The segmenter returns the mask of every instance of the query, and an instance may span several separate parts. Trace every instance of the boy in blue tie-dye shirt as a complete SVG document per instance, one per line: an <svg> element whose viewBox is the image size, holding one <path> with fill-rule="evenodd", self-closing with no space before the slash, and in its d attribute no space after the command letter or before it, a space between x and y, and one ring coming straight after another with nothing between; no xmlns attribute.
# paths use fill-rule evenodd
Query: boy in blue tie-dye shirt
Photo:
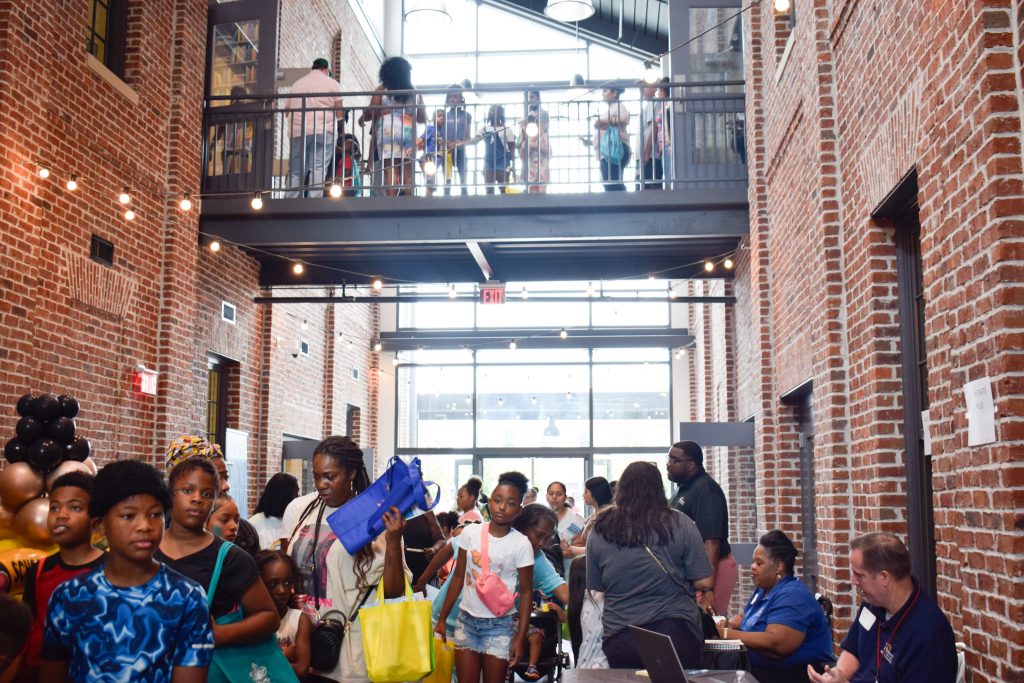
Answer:
<svg viewBox="0 0 1024 683"><path fill-rule="evenodd" d="M110 464L98 473L88 509L98 529L108 539L109 555L104 567L61 584L51 598L45 627L40 679L50 682L131 683L186 683L205 681L213 650L213 638L206 598L202 587L153 559L164 530L164 512L170 508L170 495L159 471L139 461L125 460Z"/></svg>

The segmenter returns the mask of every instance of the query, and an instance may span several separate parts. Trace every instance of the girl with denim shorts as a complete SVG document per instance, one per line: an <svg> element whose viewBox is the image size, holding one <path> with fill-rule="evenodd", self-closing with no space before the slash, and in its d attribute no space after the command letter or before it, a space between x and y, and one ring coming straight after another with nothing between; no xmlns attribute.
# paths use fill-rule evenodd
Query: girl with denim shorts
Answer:
<svg viewBox="0 0 1024 683"><path fill-rule="evenodd" d="M522 507L522 500L527 490L527 478L519 472L502 473L488 501L490 524L468 526L460 536L457 564L434 631L443 639L447 640L445 623L458 597L462 598L453 639L456 647L455 665L459 681L478 681L483 673L483 683L503 683L508 666L517 664L525 653L531 606L530 599L520 600L517 625L514 605L496 615L485 603L495 602L477 593L477 582L486 569L499 579L510 595L518 585L533 586L534 551L529 539L511 527ZM481 543L486 532L486 559Z"/></svg>

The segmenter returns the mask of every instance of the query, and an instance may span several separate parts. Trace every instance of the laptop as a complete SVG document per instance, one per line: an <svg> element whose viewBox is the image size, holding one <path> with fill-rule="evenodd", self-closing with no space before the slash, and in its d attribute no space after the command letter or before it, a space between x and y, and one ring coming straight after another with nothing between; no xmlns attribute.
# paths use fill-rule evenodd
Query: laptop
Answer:
<svg viewBox="0 0 1024 683"><path fill-rule="evenodd" d="M704 676L692 674L688 677L675 649L674 645L670 637L632 624L630 628L633 635L637 649L646 668L647 674L652 683L685 683Z"/></svg>

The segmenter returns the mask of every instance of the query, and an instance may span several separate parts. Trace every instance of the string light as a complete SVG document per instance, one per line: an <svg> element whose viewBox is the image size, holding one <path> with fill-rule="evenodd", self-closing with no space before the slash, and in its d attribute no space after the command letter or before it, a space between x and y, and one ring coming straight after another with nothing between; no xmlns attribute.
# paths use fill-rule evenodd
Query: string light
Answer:
<svg viewBox="0 0 1024 683"><path fill-rule="evenodd" d="M726 258L723 263L724 268L728 270L730 270L734 267L734 263L732 259L730 258Z"/></svg>
<svg viewBox="0 0 1024 683"><path fill-rule="evenodd" d="M382 344L380 340L376 340L373 345L373 350L376 352L380 352L382 349Z"/></svg>
<svg viewBox="0 0 1024 683"><path fill-rule="evenodd" d="M709 273L714 271L715 267L714 263L712 261L708 260L704 262L704 270Z"/></svg>
<svg viewBox="0 0 1024 683"><path fill-rule="evenodd" d="M437 171L437 166L436 162L432 159L427 159L423 166L423 173L427 176L435 176Z"/></svg>
<svg viewBox="0 0 1024 683"><path fill-rule="evenodd" d="M449 287L448 294L448 298L451 299L456 299L457 297L457 293L456 289L454 285L450 285Z"/></svg>
<svg viewBox="0 0 1024 683"><path fill-rule="evenodd" d="M775 11L781 14L785 14L789 13L790 9L790 0L774 0L774 7Z"/></svg>
<svg viewBox="0 0 1024 683"><path fill-rule="evenodd" d="M374 280L372 284L373 290L377 291L381 291L383 284L382 282L379 278Z"/></svg>
<svg viewBox="0 0 1024 683"><path fill-rule="evenodd" d="M656 84L660 80L661 74L659 70L657 69L653 60L645 60L644 65L645 69L644 78L645 83L652 85Z"/></svg>
<svg viewBox="0 0 1024 683"><path fill-rule="evenodd" d="M560 337L563 341L564 340L568 337L568 333L566 329L564 327L560 332Z"/></svg>
<svg viewBox="0 0 1024 683"><path fill-rule="evenodd" d="M539 132L539 128L538 124L534 121L530 121L527 125L525 129L526 135L530 138L535 138Z"/></svg>
<svg viewBox="0 0 1024 683"><path fill-rule="evenodd" d="M524 285L522 288L521 295L521 299L526 300L529 298L529 294L526 286Z"/></svg>
<svg viewBox="0 0 1024 683"><path fill-rule="evenodd" d="M263 202L262 197L260 192L256 192L251 202L252 209L256 210L260 210L263 206Z"/></svg>
<svg viewBox="0 0 1024 683"><path fill-rule="evenodd" d="M136 215L135 212L131 209L127 209L124 214L124 218L129 221L135 220L134 219Z"/></svg>
<svg viewBox="0 0 1024 683"><path fill-rule="evenodd" d="M586 292L589 297L594 297L595 295L595 290L592 282L591 281L588 285Z"/></svg>
<svg viewBox="0 0 1024 683"><path fill-rule="evenodd" d="M186 212L191 211L193 204L191 198L190 192L185 192L182 198L179 203L179 207L181 211Z"/></svg>
<svg viewBox="0 0 1024 683"><path fill-rule="evenodd" d="M74 191L78 188L77 175L72 174L66 183L66 187L68 191Z"/></svg>
<svg viewBox="0 0 1024 683"><path fill-rule="evenodd" d="M131 201L130 188L126 185L118 197L118 201L123 205L127 204Z"/></svg>
<svg viewBox="0 0 1024 683"><path fill-rule="evenodd" d="M305 318L300 325L300 329L304 331L308 329L309 325L308 321Z"/></svg>
<svg viewBox="0 0 1024 683"><path fill-rule="evenodd" d="M328 192L331 197L335 199L341 197L342 193L342 188L341 184L336 182L330 183Z"/></svg>
<svg viewBox="0 0 1024 683"><path fill-rule="evenodd" d="M682 349L677 349L674 354L676 359L681 359L684 353Z"/></svg>
<svg viewBox="0 0 1024 683"><path fill-rule="evenodd" d="M216 239L210 242L209 247L210 251L215 253L220 251L221 245L220 241Z"/></svg>
<svg viewBox="0 0 1024 683"><path fill-rule="evenodd" d="M514 340L509 343L509 349L512 350L516 350L517 348L517 342Z"/></svg>
<svg viewBox="0 0 1024 683"><path fill-rule="evenodd" d="M304 268L303 263L297 262L292 265L292 270L295 275L300 275L304 272Z"/></svg>
<svg viewBox="0 0 1024 683"><path fill-rule="evenodd" d="M398 357L396 356L392 358L392 362L393 366L395 366L399 365L400 361Z"/></svg>
<svg viewBox="0 0 1024 683"><path fill-rule="evenodd" d="M677 293L674 288L671 288L668 293L668 297L673 300L677 298Z"/></svg>
<svg viewBox="0 0 1024 683"><path fill-rule="evenodd" d="M38 174L41 179L46 179L50 176L50 172L47 167L41 166L38 170Z"/></svg>

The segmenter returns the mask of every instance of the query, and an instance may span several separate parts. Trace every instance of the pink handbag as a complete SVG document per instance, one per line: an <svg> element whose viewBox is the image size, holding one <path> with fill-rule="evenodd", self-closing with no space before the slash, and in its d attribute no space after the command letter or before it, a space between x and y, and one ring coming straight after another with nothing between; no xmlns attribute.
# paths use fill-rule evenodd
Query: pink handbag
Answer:
<svg viewBox="0 0 1024 683"><path fill-rule="evenodd" d="M480 601L497 617L504 617L514 606L519 593L511 593L497 574L490 573L490 564L488 548L489 530L489 523L481 526L481 544L480 548L482 565L482 570L475 582L475 588Z"/></svg>

